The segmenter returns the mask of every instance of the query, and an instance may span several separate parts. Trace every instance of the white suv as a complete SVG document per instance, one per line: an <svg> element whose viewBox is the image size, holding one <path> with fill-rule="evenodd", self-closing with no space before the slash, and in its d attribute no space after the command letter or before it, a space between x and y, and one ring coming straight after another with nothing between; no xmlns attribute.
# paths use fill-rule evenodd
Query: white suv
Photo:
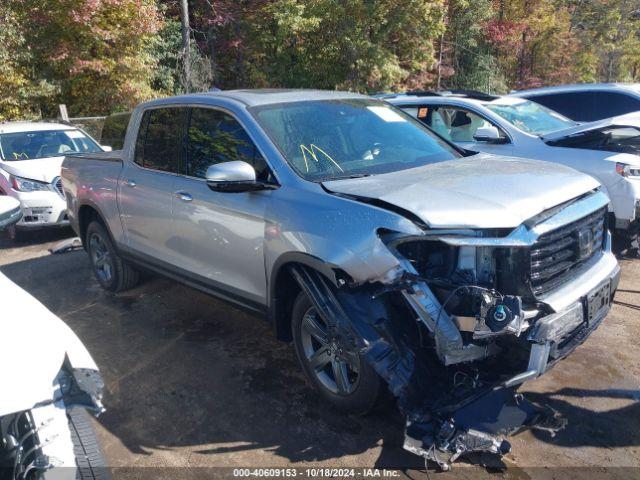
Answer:
<svg viewBox="0 0 640 480"><path fill-rule="evenodd" d="M0 195L8 195L20 201L23 214L22 221L9 229L10 236L15 240L24 230L44 227L68 225L64 196L61 188L60 177L61 166L64 156L79 152L98 152L103 150L98 143L81 130L69 125L52 123L13 122L0 124Z"/></svg>
<svg viewBox="0 0 640 480"><path fill-rule="evenodd" d="M494 96L472 91L454 91L450 92L416 92L407 94L387 95L382 97L424 123L443 137L468 150L540 160L563 164L595 177L605 189L611 200L611 227L614 232L617 249L636 253L640 236L640 116L627 115L594 122L579 124L541 105L525 99L508 96Z"/></svg>

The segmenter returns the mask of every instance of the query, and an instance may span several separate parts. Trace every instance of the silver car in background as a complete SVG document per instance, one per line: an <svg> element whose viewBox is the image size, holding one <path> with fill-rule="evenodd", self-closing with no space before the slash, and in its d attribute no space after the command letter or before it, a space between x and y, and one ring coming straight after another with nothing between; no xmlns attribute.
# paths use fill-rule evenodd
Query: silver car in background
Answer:
<svg viewBox="0 0 640 480"><path fill-rule="evenodd" d="M135 286L140 268L155 271L266 316L280 339L293 342L303 372L325 401L344 411L369 412L391 390L407 420L405 448L447 468L459 455L476 450L502 454L510 449L504 435L542 421L554 423L552 413L525 400L515 391L520 384L541 374L586 339L607 315L620 274L604 222L609 201L593 178L561 165L466 152L436 136L426 126L385 102L348 92L248 90L206 93L162 99L139 105L132 114L122 152L69 156L63 163L62 178L71 224L82 239L99 284L114 293Z"/></svg>

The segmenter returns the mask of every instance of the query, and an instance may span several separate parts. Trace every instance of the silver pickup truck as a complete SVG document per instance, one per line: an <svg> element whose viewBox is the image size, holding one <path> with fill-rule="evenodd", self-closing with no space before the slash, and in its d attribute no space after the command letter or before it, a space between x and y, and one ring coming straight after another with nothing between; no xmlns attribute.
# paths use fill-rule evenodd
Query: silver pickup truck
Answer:
<svg viewBox="0 0 640 480"><path fill-rule="evenodd" d="M467 152L442 140L425 126L387 103L358 94L316 91L245 90L198 94L157 100L140 105L133 111L122 151L69 157L63 163L62 181L72 225L84 243L100 285L114 293L135 286L141 269L157 272L266 316L280 339L292 341L304 373L323 398L338 409L361 412L371 410L390 390L407 419L405 448L447 468L459 455L476 450L504 454L510 447L504 436L525 426L563 425L546 407L527 402L516 390L523 382L537 377L588 337L607 315L619 278L619 268L610 248L610 236L604 225L608 200L593 178L556 164Z"/></svg>

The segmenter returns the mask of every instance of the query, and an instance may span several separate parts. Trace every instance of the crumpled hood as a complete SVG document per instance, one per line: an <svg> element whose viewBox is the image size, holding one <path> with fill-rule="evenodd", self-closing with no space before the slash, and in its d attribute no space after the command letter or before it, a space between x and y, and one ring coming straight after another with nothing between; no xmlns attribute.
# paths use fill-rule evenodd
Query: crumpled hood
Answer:
<svg viewBox="0 0 640 480"><path fill-rule="evenodd" d="M390 173L361 178L329 181L322 184L330 191L338 193L379 200L413 213L429 226L435 228L515 228L531 217L598 187L599 183L593 178L567 167L553 163L483 154Z"/></svg>
<svg viewBox="0 0 640 480"><path fill-rule="evenodd" d="M12 175L28 179L49 183L53 182L53 180L61 175L61 168L64 157L54 157L30 160L24 160L4 162L0 162L0 167Z"/></svg>
<svg viewBox="0 0 640 480"><path fill-rule="evenodd" d="M32 408L37 403L51 399L55 379L67 355L73 368L84 368L97 370L97 366L86 349L78 338L66 324L29 294L0 273L0 303L2 310L0 317L0 338L2 342L1 350L5 361L0 371L0 416Z"/></svg>
<svg viewBox="0 0 640 480"><path fill-rule="evenodd" d="M557 130L546 134L541 137L544 141L558 141L570 136L590 131L613 126L623 126L640 127L640 112L635 112L627 114L596 121L583 123L564 129Z"/></svg>

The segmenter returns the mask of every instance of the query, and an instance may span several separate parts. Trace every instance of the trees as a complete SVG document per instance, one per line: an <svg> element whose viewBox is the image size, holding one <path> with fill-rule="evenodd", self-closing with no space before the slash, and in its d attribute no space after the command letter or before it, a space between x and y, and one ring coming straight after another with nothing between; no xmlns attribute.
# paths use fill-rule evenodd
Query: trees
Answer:
<svg viewBox="0 0 640 480"><path fill-rule="evenodd" d="M316 0L310 1L278 0L268 5L266 11L269 19L253 31L258 44L266 47L257 52L261 68L253 75L263 80L275 78L275 83L282 86L303 87L336 88L372 92L407 85L417 85L433 79L434 53L434 41L442 32L441 13L442 5L441 1L391 0L373 2L365 0ZM269 70L268 77L263 74L264 70Z"/></svg>
<svg viewBox="0 0 640 480"><path fill-rule="evenodd" d="M194 0L192 23L203 52L211 61L214 83L224 88L253 86L339 88L366 91L377 91L405 84L418 83L433 77L434 53L433 41L441 31L441 1L407 0L247 0L232 2L221 0L207 0L205 6Z"/></svg>
<svg viewBox="0 0 640 480"><path fill-rule="evenodd" d="M581 42L581 49L588 61L585 65L584 77L595 78L605 81L640 81L640 3L636 0L572 0L570 3L573 11L572 20L576 34Z"/></svg>
<svg viewBox="0 0 640 480"><path fill-rule="evenodd" d="M39 117L39 110L38 99L51 93L51 88L44 82L39 83L30 76L30 70L28 66L30 59L30 53L27 48L21 27L13 10L8 5L3 3L0 8L0 121L20 117L24 118Z"/></svg>
<svg viewBox="0 0 640 480"><path fill-rule="evenodd" d="M477 89L500 93L511 89L577 81L640 81L640 4L635 0L188 0L190 19L190 90L201 91L211 88L272 87L338 88L368 92L438 87ZM148 97L181 93L186 90L177 0L5 0L0 3L0 118L56 116L58 103L66 103L71 115L96 115L129 108Z"/></svg>
<svg viewBox="0 0 640 480"><path fill-rule="evenodd" d="M442 56L442 64L440 68L442 88L473 89L494 92L507 90L504 80L504 75L500 68L493 48L494 44L504 46L504 40L491 35L489 29L496 14L492 0L450 0L445 11L446 32L438 42L438 49Z"/></svg>
<svg viewBox="0 0 640 480"><path fill-rule="evenodd" d="M42 102L41 109L44 115L55 115L57 102L66 103L71 115L98 114L131 107L140 101L154 95L149 83L156 60L149 54L148 43L162 25L154 0L46 0L9 0L19 23L28 27L23 30L24 42L30 49L30 57L25 68L38 72L38 78L43 79L55 87L55 94L49 96Z"/></svg>

